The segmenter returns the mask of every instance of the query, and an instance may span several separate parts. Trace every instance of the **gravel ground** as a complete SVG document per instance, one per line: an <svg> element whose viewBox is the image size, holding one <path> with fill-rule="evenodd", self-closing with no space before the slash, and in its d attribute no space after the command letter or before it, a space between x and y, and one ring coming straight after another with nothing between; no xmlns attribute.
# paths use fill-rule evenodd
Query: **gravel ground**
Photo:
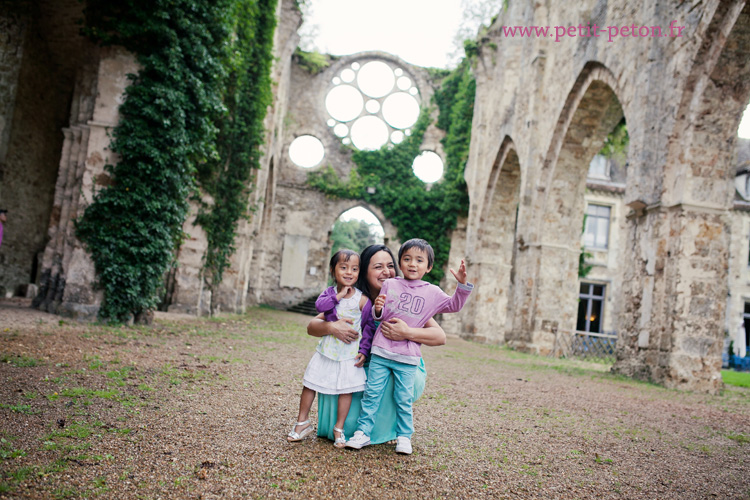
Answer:
<svg viewBox="0 0 750 500"><path fill-rule="evenodd" d="M160 314L152 327L113 327L79 324L30 309L25 300L0 300L0 436L0 498L446 498L632 498L659 499L750 498L750 390L729 387L719 396L680 392L613 376L602 365L530 356L449 337L447 346L423 349L428 372L425 394L415 405L414 455L396 456L393 445L376 445L359 451L335 449L329 440L314 438L290 445L284 438L295 419L301 376L317 341L305 334L306 316L266 309L252 309L248 315L206 319Z"/></svg>

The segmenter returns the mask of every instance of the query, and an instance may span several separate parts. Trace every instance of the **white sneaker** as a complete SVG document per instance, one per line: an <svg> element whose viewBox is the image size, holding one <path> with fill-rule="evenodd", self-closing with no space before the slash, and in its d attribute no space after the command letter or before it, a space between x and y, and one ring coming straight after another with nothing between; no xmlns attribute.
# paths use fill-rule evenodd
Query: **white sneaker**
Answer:
<svg viewBox="0 0 750 500"><path fill-rule="evenodd" d="M410 438L403 436L398 436L397 438L396 453L405 454L412 454L412 447Z"/></svg>
<svg viewBox="0 0 750 500"><path fill-rule="evenodd" d="M361 431L357 429L351 439L346 442L346 447L357 449L360 449L370 444L370 438Z"/></svg>

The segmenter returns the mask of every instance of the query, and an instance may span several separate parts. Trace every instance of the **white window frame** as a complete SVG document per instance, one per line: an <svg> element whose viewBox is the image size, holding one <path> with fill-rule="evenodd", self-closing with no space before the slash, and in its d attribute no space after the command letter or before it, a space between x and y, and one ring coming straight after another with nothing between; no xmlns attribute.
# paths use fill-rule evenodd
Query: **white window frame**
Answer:
<svg viewBox="0 0 750 500"><path fill-rule="evenodd" d="M586 223L583 236L583 243L585 248L602 251L608 251L609 235L611 224L613 206L594 202L588 202L586 209ZM599 245L597 241L599 238L599 222L606 220L606 227L603 246ZM608 214L606 218L602 215L590 213L593 207L607 209ZM589 235L592 234L593 244L589 244Z"/></svg>
<svg viewBox="0 0 750 500"><path fill-rule="evenodd" d="M608 181L611 180L611 172L609 159L603 155L597 154L592 159L589 165L587 176L587 178L594 180L604 180ZM601 174L600 172L603 166L603 171Z"/></svg>
<svg viewBox="0 0 750 500"><path fill-rule="evenodd" d="M607 285L603 283L584 281L579 282L579 292L578 296L579 300L587 300L587 307L585 319L585 330L580 330L581 332L590 333L604 333L604 316L607 292ZM601 300L601 309L599 312L599 318L600 332L592 332L590 329L592 308L594 299ZM594 286L602 286L602 295L594 295ZM581 285L589 285L588 292L583 293L580 290ZM576 325L578 322L578 318L576 318Z"/></svg>

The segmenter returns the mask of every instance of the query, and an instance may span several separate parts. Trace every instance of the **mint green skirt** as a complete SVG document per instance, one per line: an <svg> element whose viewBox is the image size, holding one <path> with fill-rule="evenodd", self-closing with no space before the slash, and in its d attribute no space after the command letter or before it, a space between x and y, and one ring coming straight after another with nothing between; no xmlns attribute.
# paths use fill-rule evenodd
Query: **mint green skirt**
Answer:
<svg viewBox="0 0 750 500"><path fill-rule="evenodd" d="M396 439L396 407L393 395L394 383L392 376L386 386L386 391L375 418L375 424L370 437L372 444L379 444ZM318 419L317 436L334 440L333 428L337 419L338 396L318 393ZM349 438L355 433L361 408L361 400L364 392L357 392L352 395L352 403L344 425L345 437ZM414 386L414 402L421 396L425 386L426 378L426 372L423 359L420 359L420 363L417 367ZM369 360L364 366L365 370L369 373Z"/></svg>

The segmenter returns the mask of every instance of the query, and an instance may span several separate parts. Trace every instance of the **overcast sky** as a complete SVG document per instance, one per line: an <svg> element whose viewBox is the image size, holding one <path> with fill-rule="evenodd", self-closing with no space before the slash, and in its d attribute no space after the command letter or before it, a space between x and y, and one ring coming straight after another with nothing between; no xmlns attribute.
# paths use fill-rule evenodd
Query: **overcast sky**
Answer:
<svg viewBox="0 0 750 500"><path fill-rule="evenodd" d="M306 16L301 30L303 50L315 48L320 52L335 55L346 55L364 51L377 50L397 55L406 62L419 66L445 68L455 64L456 45L454 39L459 29L476 31L483 19L488 24L492 14L482 13L493 9L494 2L482 0L360 0L308 0L304 10ZM495 9L499 10L499 1Z"/></svg>
<svg viewBox="0 0 750 500"><path fill-rule="evenodd" d="M306 50L316 49L320 52L335 55L346 55L364 51L378 50L396 55L408 63L426 67L451 68L457 63L460 39L475 35L480 23L489 24L491 17L499 12L503 1L479 0L355 0L308 0L305 9L305 20L300 30L302 48ZM750 138L750 113L746 112L738 132L739 137ZM456 39L458 31L463 34Z"/></svg>

